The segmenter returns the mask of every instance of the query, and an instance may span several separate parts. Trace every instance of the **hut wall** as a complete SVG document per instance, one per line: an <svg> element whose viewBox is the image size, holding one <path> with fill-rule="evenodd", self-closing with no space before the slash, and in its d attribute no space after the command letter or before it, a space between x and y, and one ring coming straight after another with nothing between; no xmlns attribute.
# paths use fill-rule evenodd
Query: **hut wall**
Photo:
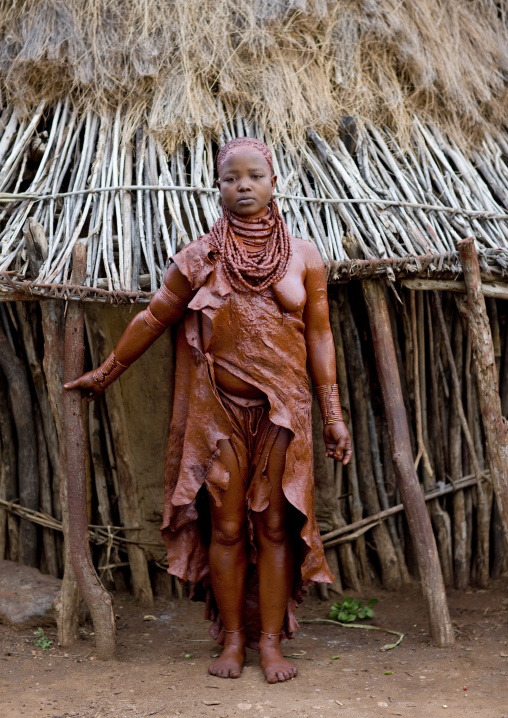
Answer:
<svg viewBox="0 0 508 718"><path fill-rule="evenodd" d="M425 449L417 468L423 491L434 496L427 504L438 543L446 584L464 588L469 585L483 586L506 571L506 548L489 482L477 483L473 475L473 450L482 470L485 464L484 438L478 407L474 362L466 327L458 313L453 293L412 292L396 283L396 292L387 289L399 366L412 433L414 456ZM327 554L337 574L335 590L356 589L375 581L393 590L417 577L412 547L402 511L389 512L400 503L389 450L368 324L358 281L329 287L332 324L337 347L340 386L345 416L353 434L354 458L346 469L324 458L319 411L313 411L315 452L316 510ZM172 334L169 330L107 393L106 398L87 406L89 432L89 511L95 562L108 586L130 584L129 560L123 538L141 543L156 592L173 593L178 587L163 574L164 548L159 533L162 512L164 456L171 412L174 364ZM44 572L61 572L57 475L42 431L37 431L40 497L37 519L38 550L36 562ZM27 333L20 331L20 322L27 322L41 366L43 345L37 304L0 305L0 330L26 368L36 425L43 400L36 390L36 371L28 362ZM87 370L107 357L138 308L86 305ZM20 497L17 431L4 375L0 372L0 498L12 502ZM508 307L504 300L491 300L488 305L497 357L504 414L508 411L508 363L505 350L508 340ZM34 515L0 504L0 556L22 561L18 539L20 521L32 521ZM137 513L125 513L125 487L119 467L120 453L127 463ZM460 400L472 436L472 447L468 444L456 410ZM460 396L455 396L451 371L452 360L459 378ZM449 335L452 355L448 355L443 337L443 325ZM440 324L436 302L441 302L444 324ZM48 552L55 550L56 561Z"/></svg>

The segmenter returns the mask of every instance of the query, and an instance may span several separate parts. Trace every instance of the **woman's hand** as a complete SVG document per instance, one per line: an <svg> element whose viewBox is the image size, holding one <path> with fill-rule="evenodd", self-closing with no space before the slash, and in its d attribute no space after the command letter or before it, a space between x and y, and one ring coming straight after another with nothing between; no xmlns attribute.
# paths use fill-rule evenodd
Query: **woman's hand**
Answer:
<svg viewBox="0 0 508 718"><path fill-rule="evenodd" d="M352 451L351 437L345 424L342 420L331 424L325 425L323 429L323 435L326 447L326 456L342 462L344 466L348 464L351 457Z"/></svg>
<svg viewBox="0 0 508 718"><path fill-rule="evenodd" d="M93 376L94 372L90 371L73 381L64 384L64 389L69 390L74 390L76 389L81 390L83 396L86 397L87 402L90 403L103 394L105 390L94 380Z"/></svg>

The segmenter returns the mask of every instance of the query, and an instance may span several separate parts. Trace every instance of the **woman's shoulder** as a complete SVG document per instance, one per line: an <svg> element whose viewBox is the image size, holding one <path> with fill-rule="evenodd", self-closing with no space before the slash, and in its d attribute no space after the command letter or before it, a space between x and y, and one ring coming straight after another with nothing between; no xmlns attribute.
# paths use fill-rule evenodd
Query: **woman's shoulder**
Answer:
<svg viewBox="0 0 508 718"><path fill-rule="evenodd" d="M205 234L188 244L170 259L188 279L193 289L196 289L203 284L207 277L214 268L219 252L218 248L213 241L210 234Z"/></svg>
<svg viewBox="0 0 508 718"><path fill-rule="evenodd" d="M324 263L321 255L315 244L312 241L292 236L292 240L294 251L297 254L302 258L305 263L307 269L312 268L322 267Z"/></svg>

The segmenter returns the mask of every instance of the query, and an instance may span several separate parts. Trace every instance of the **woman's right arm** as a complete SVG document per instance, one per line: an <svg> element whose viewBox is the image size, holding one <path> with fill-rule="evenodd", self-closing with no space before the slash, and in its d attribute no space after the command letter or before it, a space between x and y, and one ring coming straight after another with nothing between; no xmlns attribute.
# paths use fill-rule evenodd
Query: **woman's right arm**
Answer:
<svg viewBox="0 0 508 718"><path fill-rule="evenodd" d="M93 371L87 373L79 378L64 385L64 389L81 389L89 402L103 394L106 388L149 348L168 326L177 322L181 319L193 294L189 281L172 262L165 274L163 286L153 296L147 309L135 316L126 329L114 350L102 365Z"/></svg>

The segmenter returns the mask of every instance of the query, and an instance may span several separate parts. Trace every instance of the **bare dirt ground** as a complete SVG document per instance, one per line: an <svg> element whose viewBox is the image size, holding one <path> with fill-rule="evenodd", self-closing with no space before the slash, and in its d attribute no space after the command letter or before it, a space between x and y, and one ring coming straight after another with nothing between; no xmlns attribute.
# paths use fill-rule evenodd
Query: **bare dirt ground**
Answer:
<svg viewBox="0 0 508 718"><path fill-rule="evenodd" d="M297 639L285 644L285 656L293 656L300 672L296 679L286 684L268 685L262 677L255 652L249 650L243 675L236 680L214 678L207 674L207 667L218 648L208 636L202 605L185 602L158 602L152 613L157 620L143 620L146 613L125 596L115 597L115 609L118 616L118 660L104 664L96 661L91 623L83 628L81 642L66 651L54 645L45 651L34 645L33 629L16 630L0 625L0 718L60 718L64 716L84 718L177 718L250 718L368 718L391 716L418 718L508 718L508 580L503 580L488 591L449 592L451 615L457 630L457 644L452 650L432 647L421 596L416 590L392 595L375 589L369 593L379 598L373 623L406 633L401 646L383 653L380 648L396 639L390 634L344 628L327 624L302 624ZM300 620L327 616L329 605L310 597L299 610ZM55 629L47 628L45 634L56 642Z"/></svg>

